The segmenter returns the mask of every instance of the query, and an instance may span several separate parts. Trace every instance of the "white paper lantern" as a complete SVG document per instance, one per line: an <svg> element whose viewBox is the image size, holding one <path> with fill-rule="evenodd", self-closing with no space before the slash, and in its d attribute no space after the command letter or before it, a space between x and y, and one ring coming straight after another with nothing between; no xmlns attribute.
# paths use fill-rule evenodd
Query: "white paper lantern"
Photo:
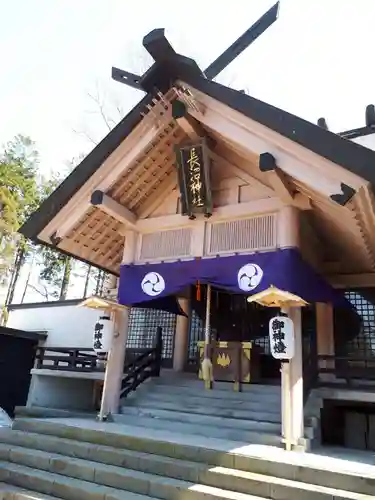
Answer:
<svg viewBox="0 0 375 500"><path fill-rule="evenodd" d="M109 352L111 346L113 335L114 325L109 316L100 316L94 327L93 343L93 347L95 351L98 355L104 354Z"/></svg>
<svg viewBox="0 0 375 500"><path fill-rule="evenodd" d="M295 345L294 326L293 322L289 317L283 316L272 317L269 323L269 333L271 353L275 359L288 360L293 358L295 349Z"/></svg>

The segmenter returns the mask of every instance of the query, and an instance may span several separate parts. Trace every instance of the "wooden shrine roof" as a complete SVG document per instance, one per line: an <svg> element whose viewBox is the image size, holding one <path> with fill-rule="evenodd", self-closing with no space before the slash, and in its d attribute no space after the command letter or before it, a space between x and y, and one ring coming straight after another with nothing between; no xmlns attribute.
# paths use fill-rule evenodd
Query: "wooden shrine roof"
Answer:
<svg viewBox="0 0 375 500"><path fill-rule="evenodd" d="M217 144L212 160L223 168L229 167L239 172L243 179L256 189L263 189L265 196L271 197L273 186L259 170L259 152L242 151L233 138L216 130L205 115L205 107L218 103L222 108L222 116L229 112L238 123L238 133L251 126L271 131L274 137L281 137L274 149L276 159L290 142L305 150L313 160L317 155L326 160L327 166L334 170L338 186L336 196L328 196L317 191L313 185L287 173L293 189L311 200L314 210L309 220L329 242L333 229L339 252L344 247L355 263L353 269L360 268L364 260L366 270L375 267L375 224L374 220L375 152L289 113L235 90L206 79L194 61L177 54L168 62L156 60L143 79L146 95L129 113L77 167L21 228L20 232L32 240L58 248L63 252L117 274L121 260L123 243L123 225L120 220L90 203L90 196L95 189L100 189L136 220L147 217L154 210L161 193L167 194L177 187L177 178L174 166L174 147L189 138L189 133L172 116L171 107L176 99L183 100L207 137ZM66 217L61 219L60 230L51 230L59 216L69 206L69 215L75 211L79 214L72 226L62 232ZM71 201L79 195L79 203ZM102 188L104 176L107 180Z"/></svg>

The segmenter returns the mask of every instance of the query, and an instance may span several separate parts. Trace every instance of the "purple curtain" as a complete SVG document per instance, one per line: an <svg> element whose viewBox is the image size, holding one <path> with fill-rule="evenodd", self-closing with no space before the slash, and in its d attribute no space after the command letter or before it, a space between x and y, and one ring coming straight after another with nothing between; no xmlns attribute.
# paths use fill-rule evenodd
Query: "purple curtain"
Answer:
<svg viewBox="0 0 375 500"><path fill-rule="evenodd" d="M263 291L272 285L283 290L296 294L308 302L330 302L337 306L350 307L342 292L335 290L303 260L297 249L285 249L271 252L198 259L165 263L138 265L121 265L118 301L122 304L139 306L154 301L177 294L190 285L196 284L197 282L206 283L233 293L240 293L249 295Z"/></svg>

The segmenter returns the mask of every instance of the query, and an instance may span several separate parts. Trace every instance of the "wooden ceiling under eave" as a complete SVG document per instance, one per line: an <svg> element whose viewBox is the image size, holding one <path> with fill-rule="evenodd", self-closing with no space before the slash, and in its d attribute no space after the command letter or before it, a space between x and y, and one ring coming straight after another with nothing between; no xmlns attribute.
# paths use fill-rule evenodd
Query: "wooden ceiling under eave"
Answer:
<svg viewBox="0 0 375 500"><path fill-rule="evenodd" d="M172 190L177 184L177 177L174 165L175 156L174 147L187 139L186 135L172 118L144 151L125 171L106 192L113 200L132 211L137 217L146 217L153 209L155 200L159 197L158 193ZM124 240L122 223L104 212L100 208L92 206L76 223L60 243L59 247L97 266L105 268L116 274L118 274L122 256Z"/></svg>

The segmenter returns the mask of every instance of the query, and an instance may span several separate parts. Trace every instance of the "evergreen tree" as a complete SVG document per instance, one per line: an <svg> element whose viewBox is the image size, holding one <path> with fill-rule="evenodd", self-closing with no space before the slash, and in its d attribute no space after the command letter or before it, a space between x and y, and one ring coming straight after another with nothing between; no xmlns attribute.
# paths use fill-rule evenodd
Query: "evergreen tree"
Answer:
<svg viewBox="0 0 375 500"><path fill-rule="evenodd" d="M18 229L38 204L39 198L37 177L38 157L34 142L30 138L19 135L6 145L0 157L0 281L4 281L9 273L13 263L20 269L24 261L27 250L25 243L17 233Z"/></svg>

